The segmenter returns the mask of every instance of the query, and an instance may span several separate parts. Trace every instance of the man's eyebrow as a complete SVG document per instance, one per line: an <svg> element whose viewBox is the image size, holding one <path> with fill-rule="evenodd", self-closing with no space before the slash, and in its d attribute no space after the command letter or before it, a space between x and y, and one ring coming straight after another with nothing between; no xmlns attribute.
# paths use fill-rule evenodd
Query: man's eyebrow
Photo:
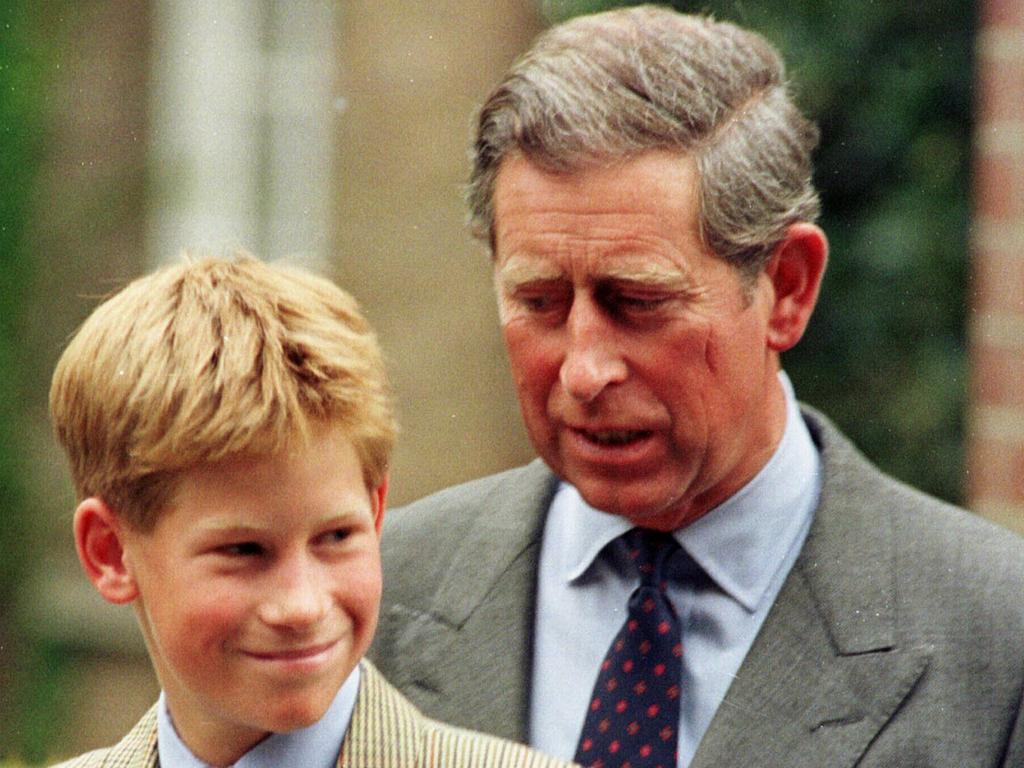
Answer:
<svg viewBox="0 0 1024 768"><path fill-rule="evenodd" d="M692 287L692 280L686 272L675 267L671 267L652 261L612 264L602 270L597 280L626 282L646 286L679 291Z"/></svg>
<svg viewBox="0 0 1024 768"><path fill-rule="evenodd" d="M194 527L197 531L207 534L238 535L261 535L269 532L273 533L276 529L272 522L252 521L241 519L235 515L228 514L208 517L197 522ZM357 506L353 506L327 512L310 521L311 527L318 527L327 528L333 526L346 526L372 513L367 509Z"/></svg>
<svg viewBox="0 0 1024 768"><path fill-rule="evenodd" d="M591 275L592 281L596 283L615 281L674 291L683 291L692 287L693 281L687 272L677 267L648 260L629 260L624 262L613 261ZM495 283L504 290L512 290L528 284L566 279L561 269L547 262L524 259L510 259L496 270Z"/></svg>
<svg viewBox="0 0 1024 768"><path fill-rule="evenodd" d="M532 282L551 281L564 277L562 271L555 266L542 262L534 262L522 259L511 259L497 269L495 279L498 285L506 289L512 289Z"/></svg>

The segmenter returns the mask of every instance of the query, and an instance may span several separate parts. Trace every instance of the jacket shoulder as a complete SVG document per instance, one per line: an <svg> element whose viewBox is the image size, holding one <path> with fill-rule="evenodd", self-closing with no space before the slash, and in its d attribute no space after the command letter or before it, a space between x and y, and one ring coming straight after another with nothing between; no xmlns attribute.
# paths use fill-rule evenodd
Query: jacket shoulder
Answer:
<svg viewBox="0 0 1024 768"><path fill-rule="evenodd" d="M851 500L867 514L883 511L894 520L896 535L904 534L924 547L962 556L965 551L973 548L1006 550L1010 557L1024 565L1024 539L1018 534L983 518L970 511L927 494L879 471L827 418L804 405L804 418L823 458L824 470L823 504Z"/></svg>
<svg viewBox="0 0 1024 768"><path fill-rule="evenodd" d="M432 536L430 550L436 553L444 540L455 541L479 521L481 510L491 506L499 500L506 505L512 499L522 495L524 504L530 505L534 498L548 500L555 478L543 462L537 459L530 464L480 478L441 490L409 504L389 511L385 518L382 545L386 552L402 551L411 556L423 550L425 537Z"/></svg>
<svg viewBox="0 0 1024 768"><path fill-rule="evenodd" d="M112 748L101 748L75 757L50 767L53 768L99 768L105 765L106 758L109 754Z"/></svg>
<svg viewBox="0 0 1024 768"><path fill-rule="evenodd" d="M156 705L153 705L139 721L119 743L111 747L94 750L58 764L51 768L157 768L157 724Z"/></svg>
<svg viewBox="0 0 1024 768"><path fill-rule="evenodd" d="M502 493L508 489L546 482L554 478L549 469L539 459L525 465L475 479L439 490L418 500L392 510L391 525L400 525L414 518L422 521L446 517L464 510L471 510L497 493Z"/></svg>
<svg viewBox="0 0 1024 768"><path fill-rule="evenodd" d="M448 768L568 768L573 764L553 758L518 743L449 725L428 717L389 682L370 661L363 659L359 697L339 764L344 766L371 765L375 768L403 768L414 766L444 766Z"/></svg>
<svg viewBox="0 0 1024 768"><path fill-rule="evenodd" d="M867 563L884 551L891 551L901 603L922 605L936 617L950 613L942 608L942 601L956 601L960 611L1001 612L1003 622L1014 616L1024 631L1024 603L1018 598L1024 591L1024 538L969 511L919 491L877 469L825 417L807 409L803 415L823 458L824 483L814 530L827 533L824 539L855 554L861 548L858 559Z"/></svg>

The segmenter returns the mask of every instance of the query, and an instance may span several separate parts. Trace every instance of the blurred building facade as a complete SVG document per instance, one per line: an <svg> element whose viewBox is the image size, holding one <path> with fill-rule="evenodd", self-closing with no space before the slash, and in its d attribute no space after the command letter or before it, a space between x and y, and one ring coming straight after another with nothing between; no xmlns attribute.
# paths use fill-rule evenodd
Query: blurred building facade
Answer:
<svg viewBox="0 0 1024 768"><path fill-rule="evenodd" d="M68 336L102 297L142 271L175 258L184 247L221 251L241 246L266 259L288 258L332 276L359 299L379 333L392 373L403 431L393 467L390 502L395 506L446 485L521 463L530 456L501 347L486 254L465 232L461 191L467 172L466 151L473 110L499 75L540 28L538 5L520 0L454 0L438 5L348 0L344 3L163 0L139 2L86 3L81 13L50 20L67 39L48 111L53 153L45 160L31 240L43 268L32 290L35 310L28 323L35 355L32 447L40 508L50 512L39 535L48 542L37 582L27 589L23 607L66 690L45 716L64 724L50 752L56 758L116 741L152 702L158 690L130 610L106 605L94 594L76 565L69 521L73 502L62 457L49 432L44 400L50 373Z"/></svg>

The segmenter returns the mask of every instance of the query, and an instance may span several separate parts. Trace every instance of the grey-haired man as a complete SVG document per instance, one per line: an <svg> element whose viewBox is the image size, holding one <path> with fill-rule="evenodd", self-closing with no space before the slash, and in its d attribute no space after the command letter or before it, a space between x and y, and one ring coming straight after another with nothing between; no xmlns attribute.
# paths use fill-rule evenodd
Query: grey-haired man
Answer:
<svg viewBox="0 0 1024 768"><path fill-rule="evenodd" d="M449 721L515 738L588 765L648 765L663 739L669 760L680 766L917 766L1024 765L1024 544L1021 539L894 481L875 470L823 416L798 404L778 357L800 340L814 309L827 257L809 160L818 132L793 104L778 53L759 36L729 24L646 6L578 18L545 32L493 91L480 112L469 198L473 225L491 247L502 329L527 430L542 461L437 494L393 514L384 536L386 587L376 658L388 676L429 713ZM674 542L650 585L631 564L633 529L667 533ZM664 600L667 618L625 658L635 608ZM645 660L661 630L679 635L659 659ZM669 711L673 722L647 737L644 720ZM647 698L667 668L676 677L655 702Z"/></svg>

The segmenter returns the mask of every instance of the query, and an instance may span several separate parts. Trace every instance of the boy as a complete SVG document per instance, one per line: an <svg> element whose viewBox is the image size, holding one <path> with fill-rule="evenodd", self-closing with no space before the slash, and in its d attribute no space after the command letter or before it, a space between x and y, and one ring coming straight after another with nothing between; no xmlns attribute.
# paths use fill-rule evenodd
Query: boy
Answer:
<svg viewBox="0 0 1024 768"><path fill-rule="evenodd" d="M238 254L233 260L188 260L135 281L98 307L75 335L56 367L49 400L56 433L69 458L79 502L73 519L77 552L88 578L106 601L133 606L162 689L160 700L118 745L76 758L65 765L177 768L181 766L565 766L519 745L443 726L422 716L362 658L374 634L381 588L379 538L387 486L388 462L396 431L385 372L374 335L351 297L324 279Z"/></svg>

